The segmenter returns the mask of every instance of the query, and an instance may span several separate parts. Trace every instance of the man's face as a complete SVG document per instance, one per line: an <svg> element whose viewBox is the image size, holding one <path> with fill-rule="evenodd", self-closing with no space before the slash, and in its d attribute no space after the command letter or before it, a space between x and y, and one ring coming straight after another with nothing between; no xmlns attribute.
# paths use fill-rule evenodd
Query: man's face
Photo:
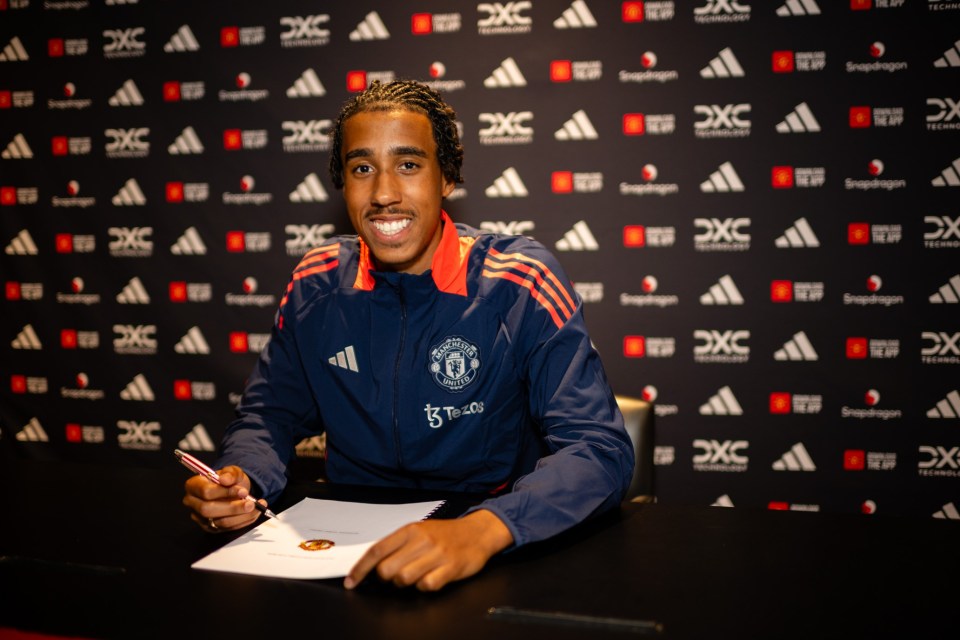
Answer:
<svg viewBox="0 0 960 640"><path fill-rule="evenodd" d="M440 216L443 197L451 193L455 185L443 176L438 160L430 121L424 114L399 109L390 111L361 112L343 122L342 159L344 170L344 196L351 221L357 232L370 248L378 269L418 274L430 269L432 258L441 238Z"/></svg>

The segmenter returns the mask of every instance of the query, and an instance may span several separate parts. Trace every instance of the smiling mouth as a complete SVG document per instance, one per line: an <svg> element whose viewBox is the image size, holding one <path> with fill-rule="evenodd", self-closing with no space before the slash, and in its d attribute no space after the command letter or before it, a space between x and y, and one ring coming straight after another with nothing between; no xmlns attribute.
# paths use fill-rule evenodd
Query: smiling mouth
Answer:
<svg viewBox="0 0 960 640"><path fill-rule="evenodd" d="M404 219L388 221L374 220L370 222L378 232L386 236L393 236L405 229L411 224L411 220L407 218Z"/></svg>

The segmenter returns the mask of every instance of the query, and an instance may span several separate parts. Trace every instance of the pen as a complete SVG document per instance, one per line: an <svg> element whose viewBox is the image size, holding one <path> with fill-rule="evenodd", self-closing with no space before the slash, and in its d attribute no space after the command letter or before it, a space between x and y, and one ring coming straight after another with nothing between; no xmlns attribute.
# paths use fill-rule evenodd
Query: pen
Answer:
<svg viewBox="0 0 960 640"><path fill-rule="evenodd" d="M487 612L490 618L506 621L526 623L537 623L627 632L642 635L656 635L662 633L663 625L657 621L592 616L556 611L546 611L522 609L506 606L490 607Z"/></svg>
<svg viewBox="0 0 960 640"><path fill-rule="evenodd" d="M178 449L174 453L182 464L199 475L203 476L215 483L220 484L220 479L218 474L211 468L193 456ZM269 509L260 503L248 493L245 499L253 502L256 508L269 518L276 518L277 516Z"/></svg>

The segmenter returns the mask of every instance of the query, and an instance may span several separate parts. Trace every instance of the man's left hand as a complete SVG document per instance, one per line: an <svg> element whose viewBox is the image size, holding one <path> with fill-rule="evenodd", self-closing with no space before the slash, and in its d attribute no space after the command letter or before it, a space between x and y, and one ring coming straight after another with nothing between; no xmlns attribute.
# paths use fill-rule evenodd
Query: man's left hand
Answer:
<svg viewBox="0 0 960 640"><path fill-rule="evenodd" d="M381 579L402 587L414 585L421 591L437 591L450 582L466 578L479 572L490 558L513 543L512 535L504 523L490 511L481 509L461 518L453 520L428 520L405 526L374 544L354 566L344 581L346 589L354 589L374 568Z"/></svg>

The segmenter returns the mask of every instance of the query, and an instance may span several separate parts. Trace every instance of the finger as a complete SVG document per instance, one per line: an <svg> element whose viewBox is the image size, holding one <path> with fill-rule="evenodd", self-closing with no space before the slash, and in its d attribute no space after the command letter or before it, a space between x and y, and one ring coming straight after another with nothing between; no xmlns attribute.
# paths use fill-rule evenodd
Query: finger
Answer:
<svg viewBox="0 0 960 640"><path fill-rule="evenodd" d="M406 587L417 584L431 573L440 569L444 566L444 558L434 550L428 550L424 553L409 553L413 551L405 547L390 556L378 565L377 570L381 578L399 587Z"/></svg>
<svg viewBox="0 0 960 640"><path fill-rule="evenodd" d="M451 565L447 564L428 572L418 579L416 583L416 587L419 591L426 592L431 592L440 590L450 582L467 577L467 575L460 575L453 569Z"/></svg>
<svg viewBox="0 0 960 640"><path fill-rule="evenodd" d="M225 487L231 487L236 485L239 489L241 487L249 491L251 484L250 479L242 469L235 465L228 465L218 472L220 479L220 484Z"/></svg>
<svg viewBox="0 0 960 640"><path fill-rule="evenodd" d="M259 517L259 512L255 512L210 519L216 526L219 531L231 531L247 527L256 522Z"/></svg>
<svg viewBox="0 0 960 640"><path fill-rule="evenodd" d="M404 544L407 536L402 529L382 539L369 548L351 569L344 581L344 588L353 589L368 575L370 571L379 565L382 560L394 552Z"/></svg>
<svg viewBox="0 0 960 640"><path fill-rule="evenodd" d="M204 477L198 476L193 476L184 482L185 493L196 497L205 501L216 500L220 500L232 497L232 493L230 489L217 484Z"/></svg>

